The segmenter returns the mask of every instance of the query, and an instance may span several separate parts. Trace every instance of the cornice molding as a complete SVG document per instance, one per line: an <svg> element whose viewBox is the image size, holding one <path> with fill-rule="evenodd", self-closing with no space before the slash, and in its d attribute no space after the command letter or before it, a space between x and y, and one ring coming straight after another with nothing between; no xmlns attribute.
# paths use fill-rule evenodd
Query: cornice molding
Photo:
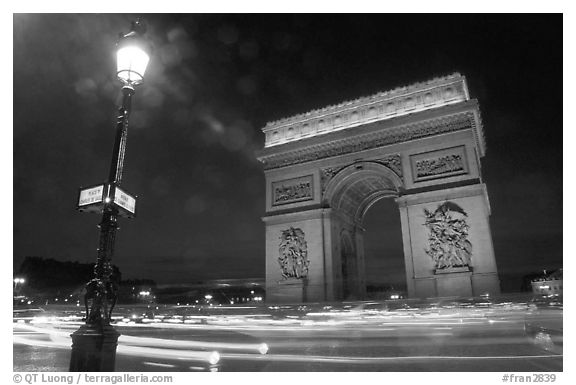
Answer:
<svg viewBox="0 0 576 385"><path fill-rule="evenodd" d="M470 100L465 77L457 73L446 76L435 78L431 80L406 86L326 107L267 123L262 131L265 135L265 147L268 148L342 130L377 121L387 120Z"/></svg>
<svg viewBox="0 0 576 385"><path fill-rule="evenodd" d="M258 159L263 163L265 170L275 169L348 154L385 146L452 132L469 129L473 129L478 143L484 138L478 139L477 115L472 111L467 111L442 116L432 119L425 120L389 127L379 130L361 134L296 148L282 152L272 152L260 155ZM371 124L377 127L385 122L376 122Z"/></svg>

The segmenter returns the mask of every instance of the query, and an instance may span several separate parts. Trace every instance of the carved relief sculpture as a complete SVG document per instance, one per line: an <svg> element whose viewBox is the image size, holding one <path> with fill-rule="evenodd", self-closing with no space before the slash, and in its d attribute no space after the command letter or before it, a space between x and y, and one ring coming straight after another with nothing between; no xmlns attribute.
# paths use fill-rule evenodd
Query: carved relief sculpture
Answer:
<svg viewBox="0 0 576 385"><path fill-rule="evenodd" d="M439 178L446 178L469 174L469 167L466 152L466 148L463 144L458 146L436 150L418 154L410 155L410 161L414 182L426 181Z"/></svg>
<svg viewBox="0 0 576 385"><path fill-rule="evenodd" d="M311 197L311 184L308 182L304 182L293 185L283 185L275 188L275 195L276 199L275 203L285 201L289 201L298 200L303 198L307 198Z"/></svg>
<svg viewBox="0 0 576 385"><path fill-rule="evenodd" d="M425 177L448 173L451 173L464 170L464 162L461 154L454 154L432 159L424 159L416 162L417 177Z"/></svg>
<svg viewBox="0 0 576 385"><path fill-rule="evenodd" d="M400 177L402 177L402 171L401 158L400 154L395 154L388 156L377 161L391 169L394 173Z"/></svg>
<svg viewBox="0 0 576 385"><path fill-rule="evenodd" d="M463 209L455 203L447 201L441 205L434 211L430 211L424 209L426 220L424 224L429 230L429 248L424 251L434 260L436 270L441 271L446 269L462 267L469 267L471 261L472 251L472 245L468 238L469 225L466 222L467 215Z"/></svg>
<svg viewBox="0 0 576 385"><path fill-rule="evenodd" d="M282 231L280 238L281 242L279 246L279 256L278 261L282 272L282 276L284 280L291 278L302 279L308 277L308 270L310 262L307 253L307 244L304 233L301 229L290 227L289 229Z"/></svg>
<svg viewBox="0 0 576 385"><path fill-rule="evenodd" d="M340 166L338 167L329 167L321 169L320 168L320 173L321 185L322 195L324 195L328 182L340 171L344 168L346 167L344 166Z"/></svg>
<svg viewBox="0 0 576 385"><path fill-rule="evenodd" d="M313 188L312 175L302 177L273 183L272 186L273 200L272 205L279 205L298 202L305 200L309 200L313 199Z"/></svg>

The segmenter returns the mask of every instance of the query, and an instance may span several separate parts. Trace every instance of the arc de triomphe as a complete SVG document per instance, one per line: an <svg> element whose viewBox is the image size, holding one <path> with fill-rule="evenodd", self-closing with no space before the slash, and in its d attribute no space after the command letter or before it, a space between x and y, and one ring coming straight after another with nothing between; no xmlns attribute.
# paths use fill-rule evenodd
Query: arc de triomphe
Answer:
<svg viewBox="0 0 576 385"><path fill-rule="evenodd" d="M298 115L270 123L264 127L265 147L257 156L264 167L266 186L266 215L263 219L266 233L266 280L267 302L326 301L365 297L365 276L362 220L366 212L378 199L395 198L400 214L408 297L465 296L500 293L499 283L489 223L490 207L486 187L482 180L480 159L485 155L485 142L478 101L470 99L465 76L453 74Z"/></svg>

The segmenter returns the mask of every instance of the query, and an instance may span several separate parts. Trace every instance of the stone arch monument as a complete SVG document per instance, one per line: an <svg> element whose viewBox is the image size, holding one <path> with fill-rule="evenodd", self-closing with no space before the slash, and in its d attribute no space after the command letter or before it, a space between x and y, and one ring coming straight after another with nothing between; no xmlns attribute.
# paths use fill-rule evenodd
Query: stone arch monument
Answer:
<svg viewBox="0 0 576 385"><path fill-rule="evenodd" d="M275 302L327 301L345 299L362 299L365 295L365 276L362 220L369 207L382 198L393 198L399 206L408 294L412 297L464 296L499 293L499 283L489 224L490 207L486 187L482 180L480 159L485 155L485 143L478 101L470 99L464 75L454 74L448 76L350 101L269 123L264 127L265 145L257 157L264 167L266 183L266 278L267 301Z"/></svg>

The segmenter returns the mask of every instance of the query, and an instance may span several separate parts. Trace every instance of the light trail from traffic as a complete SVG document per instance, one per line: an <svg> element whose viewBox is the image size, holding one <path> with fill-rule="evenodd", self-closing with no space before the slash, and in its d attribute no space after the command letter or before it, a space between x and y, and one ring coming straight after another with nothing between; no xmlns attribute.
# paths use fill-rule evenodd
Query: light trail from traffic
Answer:
<svg viewBox="0 0 576 385"><path fill-rule="evenodd" d="M562 368L561 335L554 340L560 344L560 352L549 349L526 336L525 321L529 311L527 304L493 304L480 307L387 309L382 304L370 303L357 306L334 308L330 306L287 306L282 309L263 306L247 309L238 307L216 308L175 307L165 306L153 313L136 307L123 308L115 316L115 326L121 334L117 351L118 357L127 357L131 368L153 370L240 370L299 370L330 370L348 365L348 370L352 370L356 365L367 370L407 370L413 362L418 368L441 367ZM60 310L59 312L43 312L36 316L14 314L14 344L33 347L55 348L61 351L69 351L71 344L70 334L83 321L77 312ZM562 324L561 308L550 316L553 321ZM544 316L533 314L532 322L537 321ZM366 306L379 306L375 310Z"/></svg>

